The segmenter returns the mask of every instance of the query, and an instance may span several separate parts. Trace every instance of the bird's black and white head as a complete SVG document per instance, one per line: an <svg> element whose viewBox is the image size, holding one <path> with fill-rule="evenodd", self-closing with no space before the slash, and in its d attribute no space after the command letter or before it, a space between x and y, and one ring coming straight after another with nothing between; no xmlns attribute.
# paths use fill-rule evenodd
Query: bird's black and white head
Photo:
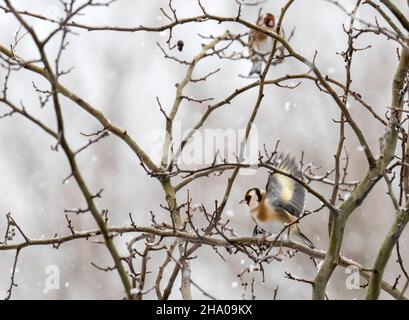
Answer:
<svg viewBox="0 0 409 320"><path fill-rule="evenodd" d="M251 188L245 192L244 198L239 202L240 204L245 203L251 209L257 208L260 204L262 202L265 191L258 188Z"/></svg>

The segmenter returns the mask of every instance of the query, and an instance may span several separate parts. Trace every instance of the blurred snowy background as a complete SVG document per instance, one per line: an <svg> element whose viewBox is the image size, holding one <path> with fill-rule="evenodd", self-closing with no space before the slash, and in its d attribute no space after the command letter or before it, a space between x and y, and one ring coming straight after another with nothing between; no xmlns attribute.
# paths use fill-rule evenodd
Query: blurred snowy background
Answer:
<svg viewBox="0 0 409 320"><path fill-rule="evenodd" d="M164 126L163 116L159 111L155 100L157 95L168 111L175 96L175 85L183 76L187 67L164 58L156 43L166 46L168 33L133 33L89 32L77 29L62 59L63 67L74 67L73 71L62 79L63 84L98 108L114 123L124 128L146 151L151 148L153 131ZM23 118L16 115L0 120L0 233L4 234L6 222L5 214L9 212L31 238L53 237L54 233L68 234L63 209L84 207L84 201L74 181L62 184L69 171L65 156L50 149L54 141ZM15 280L18 284L13 293L13 298L48 299L97 299L122 297L122 288L117 273L97 271L90 262L106 267L112 263L106 248L91 241L79 240L61 246L59 250L44 246L25 249L21 253ZM267 143L272 149L277 139L281 141L281 150L290 151L299 157L304 149L306 162L312 162L326 171L332 168L338 140L338 126L332 119L339 119L339 110L331 99L320 92L312 82L305 82L295 90L268 86L255 124L260 134L260 144ZM128 214L132 212L137 225L150 225L150 210L155 212L158 220L170 222L167 213L159 206L165 202L160 183L146 175L137 158L125 144L111 135L79 156L81 169L92 190L104 189L103 197L97 201L99 208L109 209L111 225L129 225ZM321 0L296 1L288 11L283 27L287 32L296 27L291 44L298 51L311 59L317 49L317 64L324 73L344 82L344 61L337 53L346 49L346 37L341 24L348 22L345 14L333 5ZM383 116L390 101L391 79L397 63L397 44L380 36L366 34L356 43L359 48L371 44L371 49L355 53L352 70L352 89L360 93ZM342 254L370 267L377 251L392 222L394 212L384 184L380 182L362 205L350 218L345 234ZM226 256L227 262L223 262L210 247L201 247L191 265L193 280L217 298L241 299L242 291L237 274L251 262L241 255ZM119 0L109 8L90 9L75 21L95 25L156 26L167 22L159 9L167 6L168 1ZM267 282L262 283L257 273L256 298L271 299L278 284L278 299L310 299L310 286L283 278L285 270L307 279L314 277L314 267L305 255L297 254L295 258L272 263L266 268ZM249 72L250 61L222 61L212 58L199 65L195 74L200 76L219 67L223 70L204 83L190 84L187 93L198 98L213 97L217 101L251 81L238 76ZM41 109L31 82L44 89L48 88L45 81L29 72L22 71L12 74L9 91L10 98L17 102L21 100L30 112L54 126L54 115L49 106ZM203 40L198 35L219 35L227 29L234 33L248 31L239 25L208 22L181 26L173 29L173 42L181 38L185 43L184 51L175 53L179 58L189 60L200 51ZM244 207L237 205L244 191L253 186L265 187L266 171L260 169L257 174L238 177L225 212L231 216L232 224L242 236L251 235L254 225ZM252 89L219 110L209 118L206 128L243 129L257 97L257 89ZM69 141L75 146L82 146L86 141L78 132L93 132L100 128L95 120L67 99L62 99ZM199 181L189 188L194 202L212 206L215 199L220 199L225 187L228 174ZM378 150L378 139L384 128L365 110L351 98L350 111L364 131L373 150ZM327 211L303 219L303 230L321 250L327 246ZM349 179L361 179L367 168L365 158L354 136L348 128L346 144L351 158ZM347 275L344 269L338 267L328 287L329 297L342 299L361 298L365 290L348 290L345 285ZM14 0L13 6L57 18L63 13L58 1L49 0L35 1ZM207 106L184 101L177 119L184 129L190 128L198 119ZM12 15L0 12L0 44L10 46L19 25ZM0 252L0 297L5 297L15 252ZM210 13L225 16L237 15L237 4L232 0L205 0L204 4ZM267 78L273 79L286 74L308 71L306 67L290 58L284 64L271 68ZM201 14L196 1L175 0L174 5L180 18ZM61 289L48 291L45 287L46 270L52 264L60 269ZM17 53L28 60L37 57L37 52L28 36L18 46ZM76 229L88 230L96 227L91 215L85 214L72 217ZM44 21L28 19L41 38L55 27ZM391 284L400 271L392 256L385 277ZM269 1L263 4L264 11L278 14L285 1ZM259 7L243 7L243 17L255 22ZM373 22L374 11L364 4L359 11L360 18ZM400 240L404 260L409 261L407 229ZM125 254L128 235L115 239L120 251ZM150 267L154 272L164 258L162 254L151 258ZM59 42L55 41L46 48L49 55L54 55ZM306 208L315 209L319 204L309 195ZM395 1L407 15L409 11L405 1ZM178 281L171 298L180 299ZM352 1L339 1L349 9L356 3ZM203 298L202 294L193 287L194 298ZM181 191L179 199L186 199L186 191ZM148 276L148 289L155 277ZM319 189L329 197L330 189ZM6 70L0 69L1 82ZM1 114L8 109L0 105ZM156 298L154 291L146 297Z"/></svg>

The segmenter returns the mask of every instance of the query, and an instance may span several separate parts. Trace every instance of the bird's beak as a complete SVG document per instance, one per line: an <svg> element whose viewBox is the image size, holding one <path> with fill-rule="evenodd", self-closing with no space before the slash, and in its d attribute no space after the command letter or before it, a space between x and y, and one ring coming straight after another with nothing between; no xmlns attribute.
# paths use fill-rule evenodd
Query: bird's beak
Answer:
<svg viewBox="0 0 409 320"><path fill-rule="evenodd" d="M238 203L241 204L245 203L246 205L247 201L244 199L243 199Z"/></svg>

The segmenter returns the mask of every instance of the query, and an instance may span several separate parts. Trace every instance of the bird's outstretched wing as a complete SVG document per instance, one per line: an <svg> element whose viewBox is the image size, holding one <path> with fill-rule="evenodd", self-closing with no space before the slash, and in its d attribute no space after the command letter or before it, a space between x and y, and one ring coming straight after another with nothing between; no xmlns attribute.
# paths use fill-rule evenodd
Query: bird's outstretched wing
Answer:
<svg viewBox="0 0 409 320"><path fill-rule="evenodd" d="M276 173L271 173L268 179L266 190L266 199L271 206L276 209L284 209L293 216L298 217L302 214L305 204L305 198L306 190L300 183L289 177ZM285 172L293 176L301 179L302 177L301 170L294 157L289 154L286 155L282 154L276 157L275 166L278 170Z"/></svg>

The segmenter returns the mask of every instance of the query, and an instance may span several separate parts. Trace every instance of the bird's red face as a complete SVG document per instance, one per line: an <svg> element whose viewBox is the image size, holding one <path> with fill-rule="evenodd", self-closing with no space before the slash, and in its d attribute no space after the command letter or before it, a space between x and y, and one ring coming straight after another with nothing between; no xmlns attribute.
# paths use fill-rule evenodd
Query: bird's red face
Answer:
<svg viewBox="0 0 409 320"><path fill-rule="evenodd" d="M250 197L252 196L248 194L248 193L247 191L244 197L244 199L243 199L238 203L240 204L244 204L245 202L245 204L249 205L252 197Z"/></svg>
<svg viewBox="0 0 409 320"><path fill-rule="evenodd" d="M257 188L252 188L254 189L249 189L245 194L243 199L238 203L241 204L247 204L250 208L257 207L260 203L262 199L262 195L261 190Z"/></svg>
<svg viewBox="0 0 409 320"><path fill-rule="evenodd" d="M265 18L264 16L264 21L263 21L265 26L267 26L269 28L274 28L275 26L275 19L274 15L270 14L266 14Z"/></svg>

